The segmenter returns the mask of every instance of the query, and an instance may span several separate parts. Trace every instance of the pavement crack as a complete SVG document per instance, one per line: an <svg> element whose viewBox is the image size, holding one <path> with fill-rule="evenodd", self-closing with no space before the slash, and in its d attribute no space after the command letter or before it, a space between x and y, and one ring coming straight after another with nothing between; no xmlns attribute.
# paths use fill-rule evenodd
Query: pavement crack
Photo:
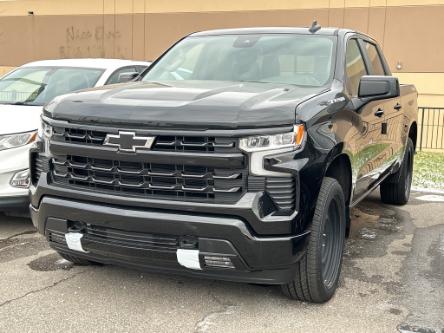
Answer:
<svg viewBox="0 0 444 333"><path fill-rule="evenodd" d="M233 314L240 306L233 304L224 302L215 295L210 291L209 293L210 297L214 299L216 303L222 307L218 310L212 311L208 313L201 319L196 323L195 328L195 333L204 333L208 331L215 323L214 322L218 317Z"/></svg>
<svg viewBox="0 0 444 333"><path fill-rule="evenodd" d="M7 300L2 303L0 303L0 308L7 305L11 303L22 299L30 295L36 294L50 289L62 283L72 279L77 276L85 272L86 271L82 271L76 273L57 281L50 285L34 290L32 290L20 296Z"/></svg>
<svg viewBox="0 0 444 333"><path fill-rule="evenodd" d="M0 239L0 241L5 242L17 237L24 235L32 234L36 233L36 230L29 230L15 234L3 239Z"/></svg>
<svg viewBox="0 0 444 333"><path fill-rule="evenodd" d="M195 328L195 332L198 333L202 333L207 332L209 328L213 325L214 325L214 320L218 318L219 316L230 315L234 313L234 311L239 307L236 305L225 305L222 309L217 311L213 311L207 314L200 320L196 323Z"/></svg>

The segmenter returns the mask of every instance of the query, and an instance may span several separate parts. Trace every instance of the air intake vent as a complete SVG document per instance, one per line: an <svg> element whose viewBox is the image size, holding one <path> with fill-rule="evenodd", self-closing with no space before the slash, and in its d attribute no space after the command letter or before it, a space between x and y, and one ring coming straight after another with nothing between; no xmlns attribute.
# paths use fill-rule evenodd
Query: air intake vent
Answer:
<svg viewBox="0 0 444 333"><path fill-rule="evenodd" d="M279 211L278 213L283 215L287 214L291 214L294 210L296 205L296 183L294 177L262 177L248 176L248 192L257 192L266 191L277 207Z"/></svg>
<svg viewBox="0 0 444 333"><path fill-rule="evenodd" d="M40 178L42 172L48 172L49 170L49 161L48 159L37 152L32 152L31 155L31 181L35 186Z"/></svg>
<svg viewBox="0 0 444 333"><path fill-rule="evenodd" d="M295 191L296 187L295 185L295 181L293 177L284 178L272 177L266 177L266 190L275 203L279 208L280 211L285 212L291 212L295 210L296 195Z"/></svg>

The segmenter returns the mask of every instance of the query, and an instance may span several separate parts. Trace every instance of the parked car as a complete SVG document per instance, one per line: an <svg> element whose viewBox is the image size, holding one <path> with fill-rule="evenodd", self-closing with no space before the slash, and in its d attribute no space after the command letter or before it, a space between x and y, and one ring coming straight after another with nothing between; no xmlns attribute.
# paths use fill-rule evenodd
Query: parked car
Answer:
<svg viewBox="0 0 444 333"><path fill-rule="evenodd" d="M409 198L417 129L417 92L413 85L402 85L392 76L380 48L374 39L355 30L316 27L308 28L255 28L196 32L177 43L152 65L138 82L67 95L52 101L44 110L42 139L32 153L32 199L31 212L33 223L63 257L75 263L101 262L164 272L243 282L281 285L283 292L291 298L312 302L325 302L331 298L338 285L345 237L350 226L349 210L379 186L383 203L406 204Z"/></svg>
<svg viewBox="0 0 444 333"><path fill-rule="evenodd" d="M42 106L57 96L82 89L101 86L114 83L125 82L133 79L149 66L148 62L108 59L64 59L33 62L20 67L0 78L0 113L1 117L0 132L0 211L21 208L26 208L29 204L28 194L29 178L29 147L36 140Z"/></svg>

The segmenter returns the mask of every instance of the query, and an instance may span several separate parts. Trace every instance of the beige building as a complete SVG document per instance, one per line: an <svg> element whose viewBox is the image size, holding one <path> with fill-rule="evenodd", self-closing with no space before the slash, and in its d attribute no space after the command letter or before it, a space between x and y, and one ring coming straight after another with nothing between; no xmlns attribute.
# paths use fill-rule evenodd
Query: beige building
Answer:
<svg viewBox="0 0 444 333"><path fill-rule="evenodd" d="M14 67L33 60L52 58L81 57L109 57L153 60L178 38L194 31L217 28L255 26L308 26L314 18L322 25L352 28L369 34L378 40L383 48L393 72L404 82L415 83L420 93L419 105L444 107L444 31L442 27L444 20L444 0L229 0L14 0L0 0L0 73Z"/></svg>

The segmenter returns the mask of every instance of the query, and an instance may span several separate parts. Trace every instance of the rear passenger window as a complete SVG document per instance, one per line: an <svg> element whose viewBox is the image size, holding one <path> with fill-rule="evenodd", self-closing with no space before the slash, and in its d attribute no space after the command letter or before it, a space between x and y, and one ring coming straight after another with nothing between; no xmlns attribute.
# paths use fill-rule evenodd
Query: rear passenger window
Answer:
<svg viewBox="0 0 444 333"><path fill-rule="evenodd" d="M368 74L365 65L358 43L356 39L350 39L347 44L346 57L346 71L347 81L346 85L349 92L353 97L358 95L359 84L361 77Z"/></svg>
<svg viewBox="0 0 444 333"><path fill-rule="evenodd" d="M364 41L365 48L372 66L372 74L375 75L385 75L385 73L383 65L377 49L375 45L366 41Z"/></svg>

